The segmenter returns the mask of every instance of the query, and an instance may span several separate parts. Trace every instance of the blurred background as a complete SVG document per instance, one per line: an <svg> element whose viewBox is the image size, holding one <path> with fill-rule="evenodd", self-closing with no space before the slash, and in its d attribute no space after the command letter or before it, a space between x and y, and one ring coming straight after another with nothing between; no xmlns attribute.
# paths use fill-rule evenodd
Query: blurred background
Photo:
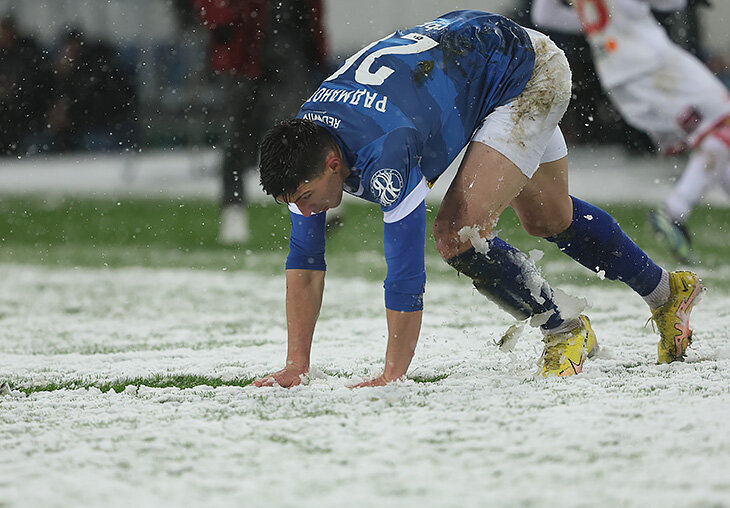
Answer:
<svg viewBox="0 0 730 508"><path fill-rule="evenodd" d="M345 58L369 42L398 29L417 24L452 10L472 8L502 13L529 27L531 0L368 0L32 0L0 0L0 212L4 218L0 230L5 247L16 241L35 253L37 244L57 246L75 229L77 243L86 244L88 234L112 244L141 242L148 246L170 236L170 246L265 245L271 227L288 228L285 212L270 223L271 212L249 202L267 202L258 187L256 169L258 140L275 121L295 115L300 104ZM582 37L551 34L569 57L573 71L575 97L561 125L572 150L581 196L599 201L658 201L668 187L654 185L661 179L673 180L685 164L646 157L655 150L647 136L627 126L605 97L596 78L589 49ZM685 10L656 16L675 41L701 58L724 83L730 83L729 1L690 0ZM159 199L155 205L137 203L126 230L116 222L91 223L89 217L103 208L101 222L119 212L117 204L142 197ZM168 222L151 229L148 217L164 213ZM22 255L5 251L0 259L20 260ZM81 218L73 214L81 202L88 212ZM601 175L579 169L600 167ZM196 230L186 227L191 221L202 224ZM46 223L39 217L50 209ZM631 177L632 185L617 185ZM595 185L596 177L603 179L601 188ZM69 262L77 263L79 249Z"/></svg>
<svg viewBox="0 0 730 508"><path fill-rule="evenodd" d="M225 136L227 104L225 89L215 77L216 69L211 64L210 45L220 41L222 29L214 29L200 12L206 2L191 0L114 0L102 2L91 0L0 0L1 33L0 38L0 92L3 122L0 131L0 148L4 155L26 155L75 151L104 151L217 145ZM312 68L312 87L324 74L364 44L400 27L408 27L456 8L475 8L502 13L529 27L529 0L487 0L464 2L441 0L376 0L365 2L350 0L326 0L321 3L324 49L323 67ZM593 71L590 54L581 37L555 36L571 58L575 79L575 102L566 121L584 128L564 129L574 143L620 143L632 150L649 150L649 140L626 129L603 129L607 125L621 121L602 95ZM710 10L691 0L685 11L659 17L675 40L702 58L723 80L728 81L727 59L730 55L730 35L726 22L730 17L730 3L718 0ZM253 4L256 10L262 2L239 1L230 3Z"/></svg>

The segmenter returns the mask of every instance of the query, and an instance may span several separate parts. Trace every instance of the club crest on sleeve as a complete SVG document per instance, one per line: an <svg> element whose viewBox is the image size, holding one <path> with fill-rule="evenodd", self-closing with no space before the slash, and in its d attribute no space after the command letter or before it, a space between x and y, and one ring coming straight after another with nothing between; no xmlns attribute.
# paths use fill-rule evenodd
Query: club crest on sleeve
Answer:
<svg viewBox="0 0 730 508"><path fill-rule="evenodd" d="M400 195L404 185L403 178L397 170L393 169L379 169L373 176L370 181L370 190L373 195L376 196L379 202L382 206L387 207L395 203Z"/></svg>

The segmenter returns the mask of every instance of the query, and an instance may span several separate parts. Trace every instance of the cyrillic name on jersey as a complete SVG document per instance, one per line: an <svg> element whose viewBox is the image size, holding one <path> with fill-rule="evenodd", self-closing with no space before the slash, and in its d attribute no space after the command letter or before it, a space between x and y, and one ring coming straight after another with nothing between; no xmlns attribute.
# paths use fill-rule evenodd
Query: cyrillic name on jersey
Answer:
<svg viewBox="0 0 730 508"><path fill-rule="evenodd" d="M387 108L388 97L378 93L369 91L365 89L353 90L349 90L335 89L322 86L305 102L318 103L338 103L348 103L354 106L359 106L362 100L362 106L367 109L374 109L381 113L385 113Z"/></svg>

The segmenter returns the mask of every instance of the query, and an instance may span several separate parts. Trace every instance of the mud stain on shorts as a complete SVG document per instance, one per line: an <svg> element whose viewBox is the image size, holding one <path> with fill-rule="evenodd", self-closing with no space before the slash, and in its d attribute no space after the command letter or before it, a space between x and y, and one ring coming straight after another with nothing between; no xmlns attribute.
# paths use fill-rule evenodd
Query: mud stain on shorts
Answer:
<svg viewBox="0 0 730 508"><path fill-rule="evenodd" d="M547 37L533 38L533 44L535 52L535 64L532 75L522 92L511 103L512 110L511 117L513 125L509 137L522 148L526 147L525 138L526 134L523 122L528 120L533 122L536 118L545 117L558 105L563 102L567 105L571 96L571 85L569 65L562 51Z"/></svg>

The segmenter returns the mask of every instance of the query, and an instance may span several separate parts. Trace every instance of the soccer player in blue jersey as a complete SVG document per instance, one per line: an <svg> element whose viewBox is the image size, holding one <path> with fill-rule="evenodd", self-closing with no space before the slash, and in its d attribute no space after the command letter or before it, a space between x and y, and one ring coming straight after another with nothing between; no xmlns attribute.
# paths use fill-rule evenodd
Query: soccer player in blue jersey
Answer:
<svg viewBox="0 0 730 508"><path fill-rule="evenodd" d="M524 28L499 15L475 11L456 11L424 24L392 34L369 45L345 61L304 104L297 117L273 128L261 143L261 181L265 192L289 204L292 225L286 274L287 290L288 353L284 369L253 382L257 386L295 386L309 369L311 343L322 300L325 272L325 211L340 204L343 191L380 205L384 215L384 251L388 269L384 285L388 341L383 375L356 386L380 386L404 376L413 357L421 326L425 284L424 251L426 214L424 199L432 183L442 174L465 145L469 147L438 211L433 232L438 250L448 264L473 280L474 287L509 313L543 329L544 339L541 374L565 376L580 373L585 359L596 349L596 337L586 316L557 304L553 291L527 256L495 235L493 229L503 209L512 206L527 233L548 239L584 266L626 283L647 301L660 332L659 362L681 361L690 342L689 315L702 287L695 273L686 272L667 273L638 248L607 213L568 194L567 148L558 124L567 107L571 92L570 68L563 54L545 35Z"/></svg>

